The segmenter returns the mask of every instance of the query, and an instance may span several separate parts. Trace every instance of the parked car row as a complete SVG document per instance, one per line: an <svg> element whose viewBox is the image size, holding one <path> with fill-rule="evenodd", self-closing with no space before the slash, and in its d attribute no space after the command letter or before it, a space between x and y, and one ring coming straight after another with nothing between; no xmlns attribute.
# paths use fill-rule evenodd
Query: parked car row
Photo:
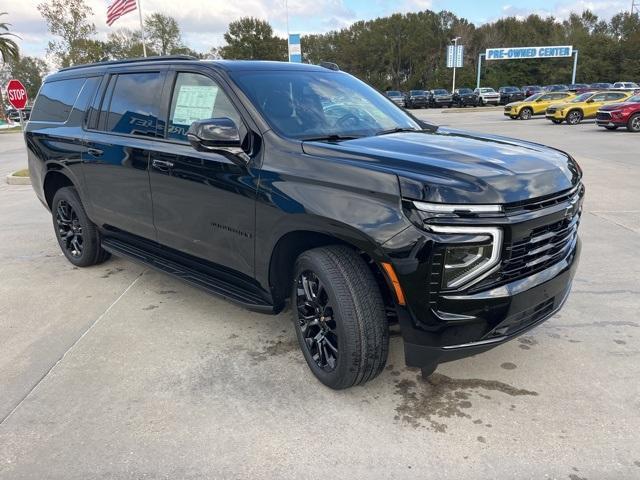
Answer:
<svg viewBox="0 0 640 480"><path fill-rule="evenodd" d="M567 90L536 93L522 101L509 103L504 108L504 115L512 119L528 120L537 115L542 115L555 124L566 123L570 125L577 125L585 119L596 119L597 125L613 131L621 127L626 127L629 131L640 132L640 94L634 94L630 91L619 89L609 89L583 92L579 94Z"/></svg>
<svg viewBox="0 0 640 480"><path fill-rule="evenodd" d="M16 109L10 108L5 110L5 117L13 122L19 122L20 120L20 115L18 110ZM26 107L28 108L23 109L22 114L23 112L23 117L25 120L29 120L31 111L31 107Z"/></svg>

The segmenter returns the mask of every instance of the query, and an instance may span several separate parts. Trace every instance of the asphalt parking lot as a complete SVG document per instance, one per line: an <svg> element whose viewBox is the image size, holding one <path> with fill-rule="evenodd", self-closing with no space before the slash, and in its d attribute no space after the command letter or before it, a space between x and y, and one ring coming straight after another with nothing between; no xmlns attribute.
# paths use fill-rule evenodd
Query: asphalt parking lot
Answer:
<svg viewBox="0 0 640 480"><path fill-rule="evenodd" d="M497 110L470 109L463 111L418 110L416 115L443 125L528 139L561 148L574 155L584 170L587 195L581 230L584 250L571 297L561 312L523 337L480 356L442 365L428 382L422 380L417 370L404 367L401 339L392 337L390 358L383 374L363 387L337 392L325 388L310 374L299 351L288 311L276 317L251 313L159 273L117 258L93 268L78 269L66 261L57 246L48 212L40 205L30 187L5 185L4 176L27 162L20 134L0 134L0 454L0 479L312 478L567 479L573 480L640 479L640 142L640 135L597 128L592 122L573 127L536 119L527 122L508 120Z"/></svg>

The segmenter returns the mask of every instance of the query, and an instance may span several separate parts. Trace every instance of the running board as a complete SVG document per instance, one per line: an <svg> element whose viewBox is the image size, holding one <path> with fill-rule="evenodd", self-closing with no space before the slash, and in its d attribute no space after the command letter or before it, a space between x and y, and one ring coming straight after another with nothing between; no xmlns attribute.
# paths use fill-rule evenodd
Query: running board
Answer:
<svg viewBox="0 0 640 480"><path fill-rule="evenodd" d="M141 248L119 239L107 237L102 239L102 247L114 255L127 258L183 280L212 294L237 304L250 310L262 313L276 313L276 309L267 298L268 294L260 287L250 281L223 269L218 269L214 267L207 267L196 269L173 259L154 248L153 251Z"/></svg>

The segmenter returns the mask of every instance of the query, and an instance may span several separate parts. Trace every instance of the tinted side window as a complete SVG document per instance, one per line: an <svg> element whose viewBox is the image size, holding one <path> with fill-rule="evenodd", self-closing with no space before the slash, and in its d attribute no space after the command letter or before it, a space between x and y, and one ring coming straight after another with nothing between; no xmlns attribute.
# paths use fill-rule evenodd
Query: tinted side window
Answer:
<svg viewBox="0 0 640 480"><path fill-rule="evenodd" d="M591 99L592 101L597 102L603 101L606 99L607 95L606 93L602 93L592 96Z"/></svg>
<svg viewBox="0 0 640 480"><path fill-rule="evenodd" d="M186 133L193 122L206 119L226 117L232 119L240 129L241 119L228 97L215 81L205 75L184 72L178 74L176 80L172 98L167 131L167 138L175 140L187 142Z"/></svg>
<svg viewBox="0 0 640 480"><path fill-rule="evenodd" d="M160 77L160 73L156 72L144 73L119 74L116 79L108 109L108 116L105 129L115 133L151 136L155 136L157 120L159 113L158 97L162 87ZM105 101L109 100L105 96Z"/></svg>
<svg viewBox="0 0 640 480"><path fill-rule="evenodd" d="M608 93L606 97L606 100L616 100L625 98L625 94L621 93L617 93L613 92L615 93Z"/></svg>
<svg viewBox="0 0 640 480"><path fill-rule="evenodd" d="M73 107L72 113L70 114L68 123L74 126L78 126L82 125L88 106L90 99L94 97L101 79L101 77L92 77L87 78Z"/></svg>
<svg viewBox="0 0 640 480"><path fill-rule="evenodd" d="M85 82L85 78L71 79L47 82L42 87L39 93L29 120L36 121L58 122L62 123L66 122L79 94L81 89Z"/></svg>

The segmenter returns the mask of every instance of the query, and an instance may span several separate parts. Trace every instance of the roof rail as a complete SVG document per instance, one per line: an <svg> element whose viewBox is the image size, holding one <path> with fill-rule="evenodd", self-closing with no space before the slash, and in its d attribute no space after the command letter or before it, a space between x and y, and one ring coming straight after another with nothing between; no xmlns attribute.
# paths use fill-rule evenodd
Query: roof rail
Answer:
<svg viewBox="0 0 640 480"><path fill-rule="evenodd" d="M133 58L120 60L112 60L80 65L76 65L60 69L59 72L83 68L98 66L115 65L121 64L136 63L159 61L186 60L198 60L198 58L188 55L168 55L166 56L157 56Z"/></svg>

